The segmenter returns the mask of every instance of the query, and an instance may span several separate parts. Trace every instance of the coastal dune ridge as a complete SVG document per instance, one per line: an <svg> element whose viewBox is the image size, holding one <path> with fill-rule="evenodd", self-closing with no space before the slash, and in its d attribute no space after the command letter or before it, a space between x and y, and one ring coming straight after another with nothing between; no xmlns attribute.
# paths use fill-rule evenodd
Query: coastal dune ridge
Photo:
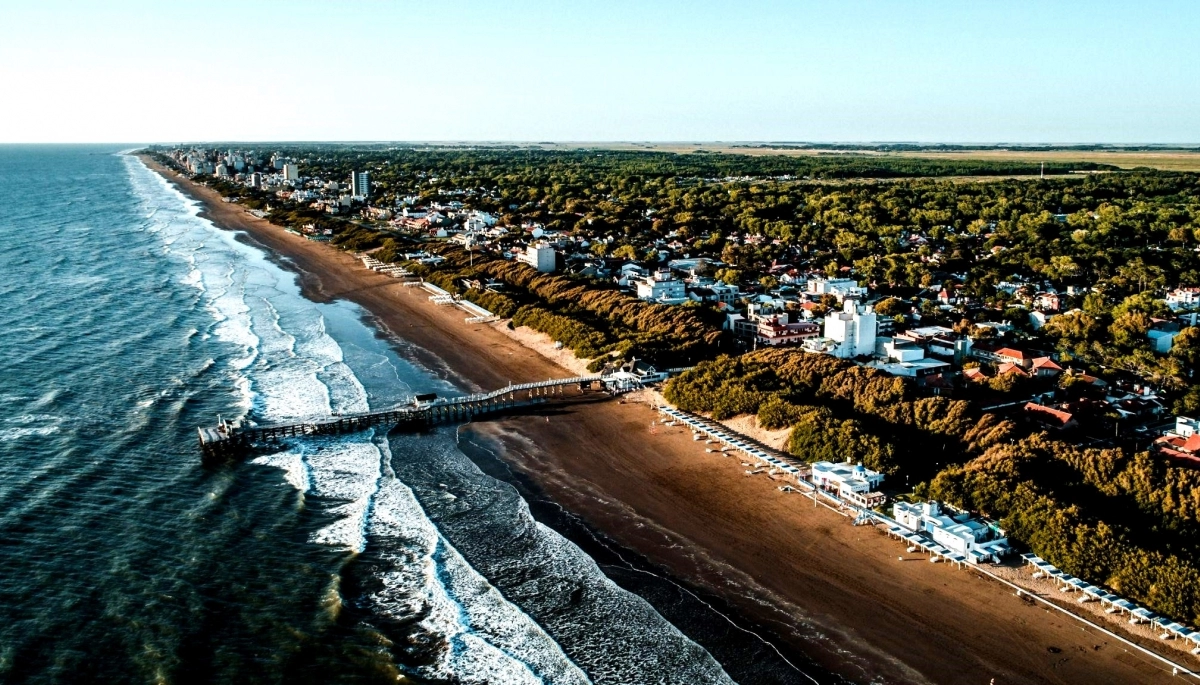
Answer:
<svg viewBox="0 0 1200 685"><path fill-rule="evenodd" d="M658 418L647 404L607 402L543 417L515 417L467 427L495 445L498 457L540 494L614 541L697 590L719 599L731 613L764 628L785 652L807 655L823 668L853 682L1006 683L1163 683L1171 674L1156 662L1085 626L1027 602L1000 585L946 564L913 563L922 557L897 560L898 546L871 527L852 527L847 520L796 495L779 491L771 481L746 477L736 460L702 452L683 426L649 428ZM426 296L387 277L361 268L354 256L290 233L143 157L142 161L204 207L202 214L220 227L242 233L297 276L301 293L319 303L346 299L359 305L396 338L403 354L472 388L493 389L508 383L574 375L491 325L464 323L461 311L429 305Z"/></svg>

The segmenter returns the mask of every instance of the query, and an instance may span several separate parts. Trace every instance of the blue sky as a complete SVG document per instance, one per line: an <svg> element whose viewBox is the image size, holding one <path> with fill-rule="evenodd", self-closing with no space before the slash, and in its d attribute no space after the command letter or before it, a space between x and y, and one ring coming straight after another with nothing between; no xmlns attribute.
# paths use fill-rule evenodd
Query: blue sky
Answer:
<svg viewBox="0 0 1200 685"><path fill-rule="evenodd" d="M915 1L741 2L428 2L91 2L0 0L0 142L139 142L197 140L280 140L747 141L1127 142L1200 143L1200 4L1196 2L919 2Z"/></svg>

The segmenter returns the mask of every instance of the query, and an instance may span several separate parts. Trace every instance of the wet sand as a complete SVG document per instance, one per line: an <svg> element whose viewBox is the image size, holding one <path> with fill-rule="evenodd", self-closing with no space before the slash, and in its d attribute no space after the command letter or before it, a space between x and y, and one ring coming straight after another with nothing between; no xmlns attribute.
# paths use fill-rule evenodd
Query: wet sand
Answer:
<svg viewBox="0 0 1200 685"><path fill-rule="evenodd" d="M706 453L685 428L654 425L657 415L644 403L610 401L538 416L515 417L474 425L473 430L499 445L500 458L548 497L593 528L686 583L722 598L737 612L770 629L773 637L835 672L859 682L1006 683L1156 683L1173 679L1164 666L1073 620L1030 604L999 584L945 564L932 564L870 527L854 527L846 519L794 493L784 493L766 475L747 476L739 459ZM216 193L158 168L187 194L203 203L205 214L219 226L243 232L298 273L305 295L318 300L347 299L360 304L422 364L469 387L494 389L506 383L572 375L489 325L464 323L465 311L433 305L421 288L405 288L395 279L363 269L354 256L292 234L220 200Z"/></svg>

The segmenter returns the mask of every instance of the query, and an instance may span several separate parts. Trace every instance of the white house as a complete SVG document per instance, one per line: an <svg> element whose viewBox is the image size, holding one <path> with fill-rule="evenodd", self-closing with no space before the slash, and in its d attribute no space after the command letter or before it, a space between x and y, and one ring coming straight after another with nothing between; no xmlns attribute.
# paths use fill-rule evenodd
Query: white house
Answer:
<svg viewBox="0 0 1200 685"><path fill-rule="evenodd" d="M897 502L893 504L893 517L900 526L929 537L937 544L975 564L987 561L998 561L1010 551L1006 538L995 528L964 513L952 516L944 515L937 501L919 503Z"/></svg>
<svg viewBox="0 0 1200 685"><path fill-rule="evenodd" d="M1178 288L1168 293L1166 297L1166 301L1169 307L1175 311L1194 309L1200 307L1200 288L1192 287Z"/></svg>

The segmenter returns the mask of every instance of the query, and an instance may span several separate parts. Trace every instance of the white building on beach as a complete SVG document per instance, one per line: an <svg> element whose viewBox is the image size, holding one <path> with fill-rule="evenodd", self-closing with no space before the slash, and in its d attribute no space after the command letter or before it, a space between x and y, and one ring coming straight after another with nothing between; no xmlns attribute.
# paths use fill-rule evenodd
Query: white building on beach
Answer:
<svg viewBox="0 0 1200 685"><path fill-rule="evenodd" d="M836 493L840 499L861 508L872 508L882 505L886 499L885 495L875 491L885 478L882 473L865 468L862 464L822 462L812 464L811 482L818 488Z"/></svg>
<svg viewBox="0 0 1200 685"><path fill-rule="evenodd" d="M943 512L937 501L917 503L897 502L893 504L893 517L899 525L911 531L925 535L954 553L975 564L990 561L999 562L1001 558L1011 551L1006 539L1000 531L966 513L962 513L951 516Z"/></svg>

